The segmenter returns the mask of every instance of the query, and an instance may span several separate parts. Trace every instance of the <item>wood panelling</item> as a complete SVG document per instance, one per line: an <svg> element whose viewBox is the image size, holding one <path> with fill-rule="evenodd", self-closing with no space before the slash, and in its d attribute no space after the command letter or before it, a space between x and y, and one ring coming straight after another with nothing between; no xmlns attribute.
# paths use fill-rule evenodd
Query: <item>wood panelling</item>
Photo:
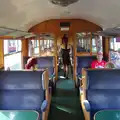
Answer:
<svg viewBox="0 0 120 120"><path fill-rule="evenodd" d="M29 30L29 32L33 32L37 34L44 33L51 33L55 35L55 41L56 45L60 46L62 43L62 38L64 33L67 33L69 38L69 44L73 45L74 51L73 49L74 57L73 59L74 63L74 67L73 65L74 73L74 79L76 82L76 54L77 56L76 51L76 35L74 35L78 32L92 32L101 31L102 29L101 27L93 23L86 20L78 19L54 19L52 20L48 20L34 26ZM72 23L70 25L70 30L67 32L61 32L60 27L60 22L68 22ZM55 68L56 74L57 72L58 69L57 64L58 62L57 57L57 53L56 51L55 57L56 55L56 70ZM57 73L56 76L56 80L58 75ZM54 49L57 51L57 47ZM57 44L56 42L57 40Z"/></svg>
<svg viewBox="0 0 120 120"><path fill-rule="evenodd" d="M22 62L23 60L23 56L28 56L28 50L29 40L25 39L27 40L22 40ZM23 62L22 64L22 65L24 69Z"/></svg>
<svg viewBox="0 0 120 120"><path fill-rule="evenodd" d="M29 32L39 33L37 34L46 32L48 33L52 33L58 36L62 35L61 34L60 27L60 22L69 22L71 23L69 33L68 31L69 35L70 35L77 32L92 32L101 31L102 29L102 28L95 24L86 20L78 19L55 19L51 20L48 20L36 25L29 29Z"/></svg>
<svg viewBox="0 0 120 120"><path fill-rule="evenodd" d="M108 61L109 55L110 43L110 38L108 37L104 38L106 37L103 37L103 56L106 61Z"/></svg>
<svg viewBox="0 0 120 120"><path fill-rule="evenodd" d="M29 41L27 40L22 40L22 56L28 56L28 47Z"/></svg>
<svg viewBox="0 0 120 120"><path fill-rule="evenodd" d="M3 68L4 66L4 40L0 40L0 68Z"/></svg>
<svg viewBox="0 0 120 120"><path fill-rule="evenodd" d="M57 47L57 46L61 46L62 42L62 38L64 33L67 33L69 38L68 43L69 41L69 44L73 45L73 49L74 57L73 59L74 63L73 67L74 71L74 80L76 80L76 55L77 57L76 48L76 33L79 32L92 32L101 31L102 29L101 27L93 23L86 20L80 19L51 19L53 20L48 20L38 24L29 29L29 32L32 32L36 34L45 33L52 33L55 37L55 44L57 45L55 49L56 51L55 55L56 57L56 63L55 67L56 75L56 80L58 75L57 73L58 69L57 63L58 65L58 61L57 57L58 55L57 50L58 52ZM66 32L61 31L60 28L60 22L70 22L70 30Z"/></svg>

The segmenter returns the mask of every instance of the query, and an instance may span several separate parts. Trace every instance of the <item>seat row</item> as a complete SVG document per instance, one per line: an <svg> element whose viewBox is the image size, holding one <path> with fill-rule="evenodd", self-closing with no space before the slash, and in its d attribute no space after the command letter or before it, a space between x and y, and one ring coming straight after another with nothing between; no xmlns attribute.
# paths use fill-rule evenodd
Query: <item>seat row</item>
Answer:
<svg viewBox="0 0 120 120"><path fill-rule="evenodd" d="M0 110L34 110L38 112L39 114L39 119L42 120L47 120L51 99L50 89L48 83L49 79L48 78L48 72L45 70L41 71L0 71L0 106Z"/></svg>
<svg viewBox="0 0 120 120"><path fill-rule="evenodd" d="M85 118L85 120L93 120L96 113L102 110L116 110L120 109L120 69L90 69L90 68L92 61L96 59L96 56L78 56L76 59L77 63L76 64L76 68L77 84L78 88L79 86L80 100Z"/></svg>

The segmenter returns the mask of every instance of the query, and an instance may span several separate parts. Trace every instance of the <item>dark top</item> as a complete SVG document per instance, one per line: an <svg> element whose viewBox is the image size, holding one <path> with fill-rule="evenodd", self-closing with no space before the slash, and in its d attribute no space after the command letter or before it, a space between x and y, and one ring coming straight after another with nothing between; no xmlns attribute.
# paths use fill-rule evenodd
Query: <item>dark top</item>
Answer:
<svg viewBox="0 0 120 120"><path fill-rule="evenodd" d="M62 49L62 53L63 63L65 65L70 65L70 53L69 55L70 49Z"/></svg>

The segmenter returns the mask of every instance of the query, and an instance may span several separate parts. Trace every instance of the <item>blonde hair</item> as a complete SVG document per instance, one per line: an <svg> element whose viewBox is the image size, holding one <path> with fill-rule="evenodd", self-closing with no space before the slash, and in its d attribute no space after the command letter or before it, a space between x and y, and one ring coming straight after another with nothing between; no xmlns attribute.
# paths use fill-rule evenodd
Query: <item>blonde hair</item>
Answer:
<svg viewBox="0 0 120 120"><path fill-rule="evenodd" d="M115 65L111 62L107 62L105 66L105 68L115 68Z"/></svg>

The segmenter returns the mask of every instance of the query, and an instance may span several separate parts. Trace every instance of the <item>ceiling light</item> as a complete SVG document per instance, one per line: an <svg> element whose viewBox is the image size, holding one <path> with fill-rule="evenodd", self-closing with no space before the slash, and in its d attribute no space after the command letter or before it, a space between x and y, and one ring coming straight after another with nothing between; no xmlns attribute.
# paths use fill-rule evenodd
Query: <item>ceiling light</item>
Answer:
<svg viewBox="0 0 120 120"><path fill-rule="evenodd" d="M58 5L64 7L65 7L78 1L80 0L49 0L50 2L56 5Z"/></svg>

